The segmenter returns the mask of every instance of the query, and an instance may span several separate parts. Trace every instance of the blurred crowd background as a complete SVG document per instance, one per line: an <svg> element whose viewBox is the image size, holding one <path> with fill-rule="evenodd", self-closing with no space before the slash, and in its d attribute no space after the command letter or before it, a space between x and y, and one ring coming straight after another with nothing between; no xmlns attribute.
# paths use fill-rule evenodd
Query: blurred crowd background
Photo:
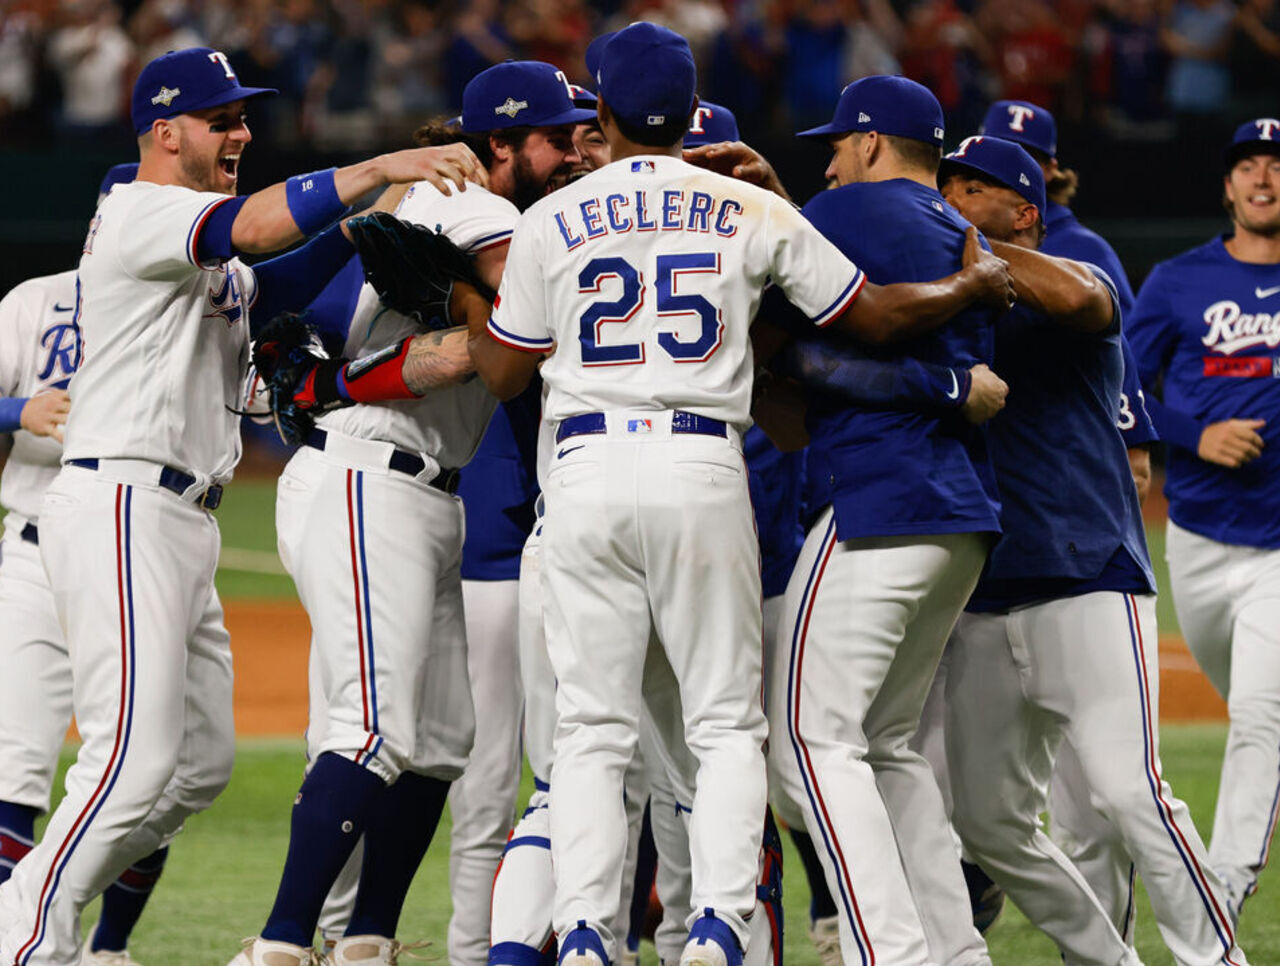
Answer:
<svg viewBox="0 0 1280 966"><path fill-rule="evenodd" d="M0 0L0 177L12 197L0 212L0 285L21 277L4 257L30 259L82 221L92 198L84 194L106 164L135 156L127 109L131 85L141 64L170 49L206 43L226 52L244 84L278 87L282 96L254 104L249 120L256 142L244 169L242 190L251 190L290 173L406 144L410 131L428 115L457 113L465 83L483 68L510 57L548 60L588 85L582 53L593 36L640 18L664 23L688 36L699 62L701 96L735 109L745 138L767 150L782 173L800 181L799 197L821 185L821 150L797 146L791 132L826 121L843 84L870 73L902 73L931 87L947 111L949 147L975 130L988 102L1001 97L1025 99L1051 108L1060 122L1060 158L1082 172L1081 213L1128 219L1214 216L1220 146L1241 119L1280 115L1280 0Z"/></svg>

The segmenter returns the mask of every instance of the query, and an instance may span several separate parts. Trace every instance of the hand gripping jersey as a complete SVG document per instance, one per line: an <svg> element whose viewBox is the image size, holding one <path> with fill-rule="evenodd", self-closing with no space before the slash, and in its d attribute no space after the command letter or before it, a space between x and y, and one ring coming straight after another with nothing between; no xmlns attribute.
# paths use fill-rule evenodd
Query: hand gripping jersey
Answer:
<svg viewBox="0 0 1280 966"><path fill-rule="evenodd" d="M541 370L549 389L545 416L552 421L587 412L624 408L679 409L725 421L744 431L750 424L751 356L746 332L770 277L818 326L830 322L856 297L864 277L786 203L772 194L665 156L617 160L538 203L526 212L515 235L489 330L503 344L538 353L558 348ZM518 316L506 309L512 300L520 306Z"/></svg>
<svg viewBox="0 0 1280 966"><path fill-rule="evenodd" d="M77 324L83 339L83 363L71 381L72 411L67 424L64 460L102 458L139 459L194 474L203 484L228 480L240 455L239 418L241 386L248 361L248 312L256 293L256 277L237 259L209 265L198 264L196 252L199 231L214 208L230 199L225 195L139 181L117 186L103 202L92 221L79 268ZM92 399L92 405L76 406L79 397Z"/></svg>
<svg viewBox="0 0 1280 966"><path fill-rule="evenodd" d="M811 407L808 419L811 442L808 472L812 508L833 504L839 539L870 536L1000 531L995 484L981 430L968 423L958 411L947 414L876 409L839 403ZM805 215L877 284L936 280L960 269L966 223L935 189L905 180L847 185L815 196L805 207ZM992 359L992 314L986 309L968 309L927 335L868 354L889 358L911 357L928 363L965 368Z"/></svg>
<svg viewBox="0 0 1280 966"><path fill-rule="evenodd" d="M1141 289L1128 331L1144 386L1152 389L1163 372L1163 406L1152 413L1172 411L1157 428L1170 443L1166 488L1171 518L1180 526L1220 542L1264 548L1280 548L1280 493L1274 483L1280 476L1280 447L1274 441L1280 420L1280 265L1248 264L1231 257L1220 238L1156 266ZM1260 457L1237 470L1202 461L1195 452L1200 432L1207 424L1233 418L1256 418L1268 421L1259 431L1267 443Z"/></svg>
<svg viewBox="0 0 1280 966"><path fill-rule="evenodd" d="M76 300L76 271L70 271L32 279L19 284L0 301L0 393L11 398L27 398L52 387L65 389L81 358L81 341L74 319ZM0 478L0 502L6 510L34 522L38 518L43 493L58 473L63 446L55 438L34 436L23 429L13 433L13 445Z"/></svg>

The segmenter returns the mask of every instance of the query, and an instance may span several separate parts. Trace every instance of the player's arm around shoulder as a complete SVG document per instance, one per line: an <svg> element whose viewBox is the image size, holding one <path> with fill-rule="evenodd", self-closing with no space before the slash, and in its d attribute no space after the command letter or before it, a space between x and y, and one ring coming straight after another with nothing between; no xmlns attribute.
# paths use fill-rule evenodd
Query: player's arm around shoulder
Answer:
<svg viewBox="0 0 1280 966"><path fill-rule="evenodd" d="M487 173L470 149L460 143L441 146L409 149L375 157L352 165L281 182L248 196L237 214L231 229L231 243L237 251L252 254L278 251L321 229L343 214L348 206L364 195L382 186L427 181L442 191L464 190L468 181L481 184L487 183Z"/></svg>
<svg viewBox="0 0 1280 966"><path fill-rule="evenodd" d="M959 312L977 303L1002 312L1014 305L1015 290L1008 264L1004 259L983 248L977 230L971 226L966 232L962 270L932 282L894 284L882 286L868 282L846 312L834 322L839 328L862 341L874 344L881 344L913 338L938 328Z"/></svg>
<svg viewBox="0 0 1280 966"><path fill-rule="evenodd" d="M1112 291L1086 264L1068 259L1046 255L1018 245L992 241L992 251L1007 262L1018 300L1043 313L1059 324L1085 332L1104 332L1116 322L1116 305Z"/></svg>

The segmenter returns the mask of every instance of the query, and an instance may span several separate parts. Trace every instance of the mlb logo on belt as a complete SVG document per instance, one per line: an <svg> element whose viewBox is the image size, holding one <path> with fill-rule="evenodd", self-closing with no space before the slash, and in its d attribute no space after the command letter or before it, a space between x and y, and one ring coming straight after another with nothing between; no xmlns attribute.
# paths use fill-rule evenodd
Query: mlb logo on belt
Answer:
<svg viewBox="0 0 1280 966"><path fill-rule="evenodd" d="M627 423L627 432L635 434L646 434L652 432L652 420L646 418L644 419L629 419Z"/></svg>

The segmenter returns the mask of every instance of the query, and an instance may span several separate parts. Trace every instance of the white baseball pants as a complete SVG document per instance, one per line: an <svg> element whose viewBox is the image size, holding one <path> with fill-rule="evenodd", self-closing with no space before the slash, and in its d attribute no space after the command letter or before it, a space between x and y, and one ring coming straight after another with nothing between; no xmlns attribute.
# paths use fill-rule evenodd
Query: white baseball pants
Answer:
<svg viewBox="0 0 1280 966"><path fill-rule="evenodd" d="M955 852L942 798L927 761L909 748L949 632L974 587L988 549L985 535L963 534L837 540L832 510L828 508L811 528L787 590L785 627L790 649L785 693L773 696L769 714L775 730L771 747L786 794L799 803L840 909L841 947L846 964L868 961L905 966L930 963L958 966L989 962L985 944L973 926L967 892L958 862L938 860Z"/></svg>
<svg viewBox="0 0 1280 966"><path fill-rule="evenodd" d="M636 749L641 703L641 680L651 631L656 631L680 686L687 745L700 763L690 830L693 908L713 908L746 946L758 867L760 821L767 801L763 743L766 727L761 701L761 612L758 552L740 444L720 437L670 434L668 421L645 412L653 433L641 437L625 434L626 414L610 414L608 434L572 437L546 475L543 557L548 652L558 679L554 774L551 791L551 837L557 889L554 923L562 936L583 920L611 943L609 927L627 843L622 796L623 774Z"/></svg>
<svg viewBox="0 0 1280 966"><path fill-rule="evenodd" d="M1230 721L1210 848L1210 861L1226 882L1237 914L1242 901L1256 889L1257 877L1267 862L1280 808L1280 551L1222 544L1168 522L1167 554L1176 613L1190 650L1217 691L1227 701Z"/></svg>
<svg viewBox="0 0 1280 966"><path fill-rule="evenodd" d="M6 520L0 573L0 668L0 800L48 811L58 757L72 716L72 668L38 546L19 537L23 522L11 513Z"/></svg>
<svg viewBox="0 0 1280 966"><path fill-rule="evenodd" d="M207 807L229 780L234 752L231 655L221 607L212 583L219 551L218 527L209 512L154 484L160 469L133 461L114 461L99 471L66 466L47 491L40 518L42 554L72 662L75 715L83 743L66 780L66 796L55 811L41 841L0 888L0 959L28 966L69 966L80 961L80 911L130 864L157 849L192 814Z"/></svg>
<svg viewBox="0 0 1280 966"><path fill-rule="evenodd" d="M1039 828L1038 815L1044 803L1059 735L1071 741L1094 802L1117 828L1146 885L1164 940L1180 966L1244 965L1227 913L1226 897L1187 810L1162 778L1158 747L1158 653L1154 597L1101 592L1018 608L1008 614L965 614L959 622L949 662L946 737L955 807L953 821L968 851L1032 920L1054 938L1071 962L1106 964L1132 961L1133 955L1079 872Z"/></svg>
<svg viewBox="0 0 1280 966"><path fill-rule="evenodd" d="M453 826L450 839L450 887L453 909L448 929L448 954L452 966L486 966L490 941L490 903L494 877L515 818L521 768L522 693L517 643L519 582L515 580L492 581L464 580L462 586L465 614L469 677L475 709L476 737L465 772L453 783L448 797Z"/></svg>
<svg viewBox="0 0 1280 966"><path fill-rule="evenodd" d="M308 736L313 756L333 751L376 773L390 785L404 769L450 782L463 772L474 732L459 570L464 521L460 501L418 479L378 464L375 456L360 461L355 446L333 456L335 433L325 451L303 446L287 464L278 484L277 527L280 556L294 579L312 626L311 661L317 663L310 680L319 683L326 713L322 736ZM313 715L311 731L321 728Z"/></svg>

